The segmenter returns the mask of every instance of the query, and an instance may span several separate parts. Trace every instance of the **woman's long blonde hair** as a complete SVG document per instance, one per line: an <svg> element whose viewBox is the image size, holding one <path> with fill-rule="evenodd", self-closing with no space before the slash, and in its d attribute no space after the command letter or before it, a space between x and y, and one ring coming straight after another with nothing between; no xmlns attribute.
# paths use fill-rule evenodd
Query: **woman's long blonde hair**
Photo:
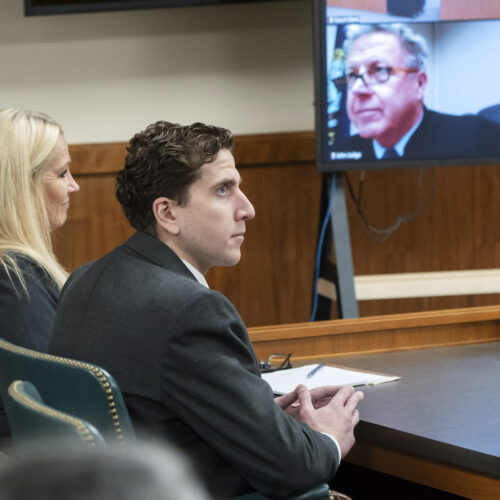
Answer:
<svg viewBox="0 0 500 500"><path fill-rule="evenodd" d="M0 110L0 262L16 289L13 278L16 277L24 292L29 296L22 273L16 260L16 254L22 254L36 261L61 289L67 277L67 273L58 262L53 252L50 226L46 208L43 180L44 171L50 165L51 153L62 131L60 125L47 115L13 108Z"/></svg>

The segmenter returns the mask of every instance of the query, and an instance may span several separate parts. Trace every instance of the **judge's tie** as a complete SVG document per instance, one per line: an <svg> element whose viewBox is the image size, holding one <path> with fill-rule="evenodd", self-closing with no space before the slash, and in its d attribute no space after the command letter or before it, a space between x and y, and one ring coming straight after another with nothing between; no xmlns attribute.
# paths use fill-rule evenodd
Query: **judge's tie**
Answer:
<svg viewBox="0 0 500 500"><path fill-rule="evenodd" d="M387 148L384 153L382 158L385 159L395 159L400 158L400 155L398 154L394 148Z"/></svg>

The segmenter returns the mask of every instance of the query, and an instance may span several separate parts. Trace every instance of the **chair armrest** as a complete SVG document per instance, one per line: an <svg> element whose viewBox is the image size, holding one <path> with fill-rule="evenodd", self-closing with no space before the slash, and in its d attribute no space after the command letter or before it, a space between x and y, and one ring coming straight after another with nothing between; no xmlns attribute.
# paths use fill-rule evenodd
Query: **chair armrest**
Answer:
<svg viewBox="0 0 500 500"><path fill-rule="evenodd" d="M288 499L290 500L329 500L329 485L325 483L317 486L305 492L293 496Z"/></svg>
<svg viewBox="0 0 500 500"><path fill-rule="evenodd" d="M286 500L329 500L329 488L328 484L324 483L313 488L309 490L296 495L290 497L286 497ZM230 498L229 500L272 500L272 498L256 492Z"/></svg>

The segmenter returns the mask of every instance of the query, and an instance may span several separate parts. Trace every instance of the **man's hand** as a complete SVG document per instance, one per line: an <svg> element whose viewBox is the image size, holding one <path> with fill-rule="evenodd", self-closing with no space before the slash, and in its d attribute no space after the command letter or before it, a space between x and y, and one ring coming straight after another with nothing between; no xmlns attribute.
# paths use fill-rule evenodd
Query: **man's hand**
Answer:
<svg viewBox="0 0 500 500"><path fill-rule="evenodd" d="M324 386L317 388L315 388L309 391L314 408L318 409L329 403L330 401L343 386ZM298 386L294 391L275 398L275 402L286 412L295 417L296 410L300 405L297 392Z"/></svg>
<svg viewBox="0 0 500 500"><path fill-rule="evenodd" d="M314 408L318 409L328 404L330 401L338 392L343 386L323 386L321 387L315 388L309 391Z"/></svg>
<svg viewBox="0 0 500 500"><path fill-rule="evenodd" d="M286 412L297 420L307 423L313 429L333 436L339 444L343 458L354 444L354 428L359 421L359 412L356 408L359 402L364 396L362 392L356 391L350 386L325 386L310 391L303 385L299 385L294 391L275 399L276 403Z"/></svg>

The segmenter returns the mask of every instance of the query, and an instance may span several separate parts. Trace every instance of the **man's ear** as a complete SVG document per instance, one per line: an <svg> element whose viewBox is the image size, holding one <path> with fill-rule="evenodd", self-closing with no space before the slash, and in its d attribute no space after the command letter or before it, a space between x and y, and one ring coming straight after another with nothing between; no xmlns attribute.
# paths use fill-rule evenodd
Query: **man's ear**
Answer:
<svg viewBox="0 0 500 500"><path fill-rule="evenodd" d="M171 235L177 235L180 230L176 216L176 212L177 202L165 197L160 197L155 200L152 207L157 226L161 228Z"/></svg>
<svg viewBox="0 0 500 500"><path fill-rule="evenodd" d="M417 82L418 86L417 93L417 97L419 101L423 101L424 97L425 90L427 83L427 76L425 72L422 71L417 74Z"/></svg>

